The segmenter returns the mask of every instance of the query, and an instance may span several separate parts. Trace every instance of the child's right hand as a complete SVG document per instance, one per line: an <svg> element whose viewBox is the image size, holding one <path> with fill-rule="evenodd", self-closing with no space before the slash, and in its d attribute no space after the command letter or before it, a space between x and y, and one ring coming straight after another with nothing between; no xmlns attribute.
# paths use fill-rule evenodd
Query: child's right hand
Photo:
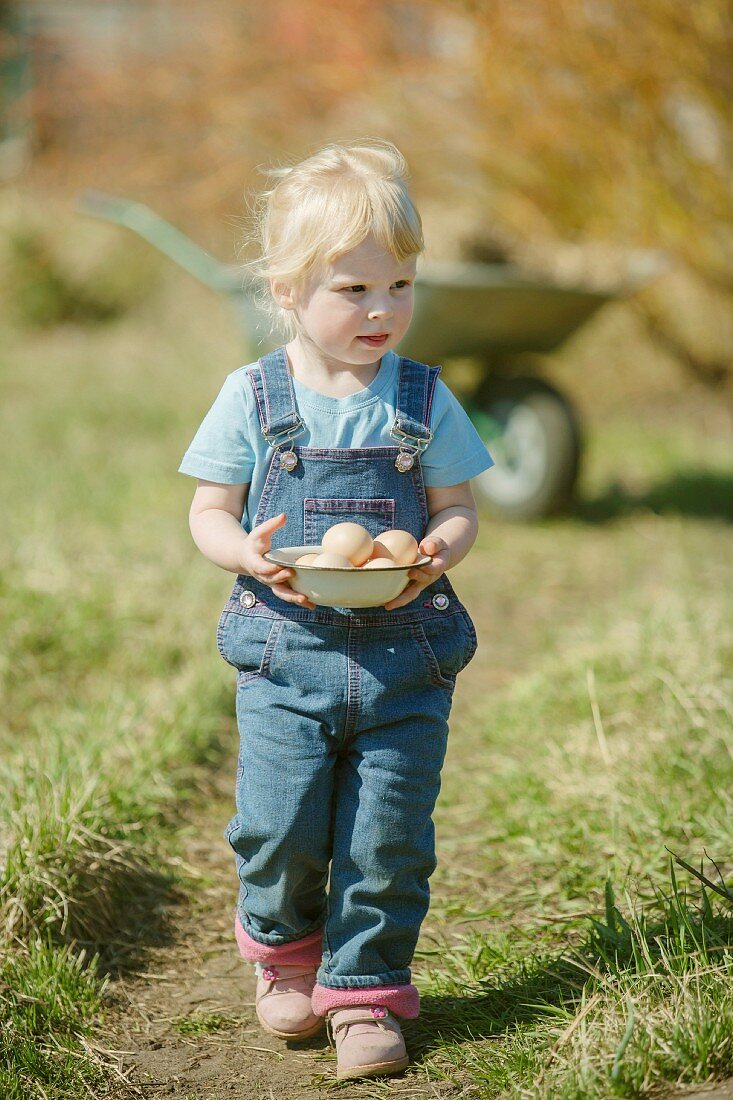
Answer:
<svg viewBox="0 0 733 1100"><path fill-rule="evenodd" d="M303 595L295 592L287 582L295 575L293 570L268 562L263 556L270 548L272 534L286 523L286 514L282 513L257 526L246 536L241 562L241 571L270 587L275 595L286 602L313 609L315 605Z"/></svg>

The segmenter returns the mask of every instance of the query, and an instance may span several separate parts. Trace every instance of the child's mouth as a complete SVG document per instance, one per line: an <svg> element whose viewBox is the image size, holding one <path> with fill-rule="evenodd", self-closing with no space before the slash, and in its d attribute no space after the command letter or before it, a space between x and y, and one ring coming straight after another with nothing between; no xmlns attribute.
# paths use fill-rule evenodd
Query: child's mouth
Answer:
<svg viewBox="0 0 733 1100"><path fill-rule="evenodd" d="M390 334L384 333L371 336L360 336L357 338L370 346L381 346L388 338Z"/></svg>

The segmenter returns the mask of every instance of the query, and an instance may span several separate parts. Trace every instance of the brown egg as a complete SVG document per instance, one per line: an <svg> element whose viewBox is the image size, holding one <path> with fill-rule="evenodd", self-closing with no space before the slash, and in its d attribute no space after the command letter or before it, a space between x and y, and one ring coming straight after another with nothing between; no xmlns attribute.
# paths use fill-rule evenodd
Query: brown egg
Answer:
<svg viewBox="0 0 733 1100"><path fill-rule="evenodd" d="M312 564L321 568L342 568L353 569L354 567L351 561L342 554L331 552L324 552L316 556L316 560Z"/></svg>
<svg viewBox="0 0 733 1100"><path fill-rule="evenodd" d="M316 562L319 555L316 553L307 553L300 556L295 562L296 565L312 565Z"/></svg>
<svg viewBox="0 0 733 1100"><path fill-rule="evenodd" d="M343 555L355 566L359 566L369 558L372 552L373 542L372 538L367 530L359 524L351 522L345 522L336 524L326 531L322 539L322 551Z"/></svg>
<svg viewBox="0 0 733 1100"><path fill-rule="evenodd" d="M393 529L381 533L374 541L381 546L386 547L393 557L396 564L403 565L412 565L418 557L418 543L409 532L397 529Z"/></svg>
<svg viewBox="0 0 733 1100"><path fill-rule="evenodd" d="M396 563L391 558L383 557L373 557L360 568L365 569L370 569L389 568L394 567Z"/></svg>
<svg viewBox="0 0 733 1100"><path fill-rule="evenodd" d="M395 564L393 556L387 546L375 540L373 544L372 553L369 560L372 561L378 559L382 559L386 560L390 563Z"/></svg>

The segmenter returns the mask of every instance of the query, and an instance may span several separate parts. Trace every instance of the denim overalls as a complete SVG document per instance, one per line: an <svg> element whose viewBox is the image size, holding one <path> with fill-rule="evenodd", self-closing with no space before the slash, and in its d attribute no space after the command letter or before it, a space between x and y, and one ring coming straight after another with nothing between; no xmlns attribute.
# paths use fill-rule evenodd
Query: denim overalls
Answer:
<svg viewBox="0 0 733 1100"><path fill-rule="evenodd" d="M410 984L410 963L429 901L428 879L435 866L433 813L446 747L449 714L456 675L471 660L477 644L473 623L444 575L402 609L303 608L283 601L252 577L239 575L218 623L218 646L223 658L238 669L236 707L241 741L236 784L237 812L225 832L235 853L240 884L238 917L247 939L266 948L289 944L307 937L318 942L318 985L329 991L369 990ZM294 442L303 429L283 348L264 357L248 374L256 396L262 432L274 450L254 525L285 511L288 523L273 536L272 547L318 544L327 528L340 521L358 521L374 536L389 528L407 529L420 541L429 520L419 457L430 441L431 401L439 369L400 358L397 416L391 433L396 445L355 449L299 448Z"/></svg>

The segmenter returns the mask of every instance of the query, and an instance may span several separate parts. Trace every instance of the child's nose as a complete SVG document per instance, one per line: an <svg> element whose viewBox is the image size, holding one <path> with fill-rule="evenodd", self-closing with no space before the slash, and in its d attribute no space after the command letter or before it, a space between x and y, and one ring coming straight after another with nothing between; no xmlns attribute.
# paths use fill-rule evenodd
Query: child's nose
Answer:
<svg viewBox="0 0 733 1100"><path fill-rule="evenodd" d="M369 309L368 315L370 319L377 319L383 317L388 317L392 316L392 311L391 304L386 301L382 302L373 303Z"/></svg>

